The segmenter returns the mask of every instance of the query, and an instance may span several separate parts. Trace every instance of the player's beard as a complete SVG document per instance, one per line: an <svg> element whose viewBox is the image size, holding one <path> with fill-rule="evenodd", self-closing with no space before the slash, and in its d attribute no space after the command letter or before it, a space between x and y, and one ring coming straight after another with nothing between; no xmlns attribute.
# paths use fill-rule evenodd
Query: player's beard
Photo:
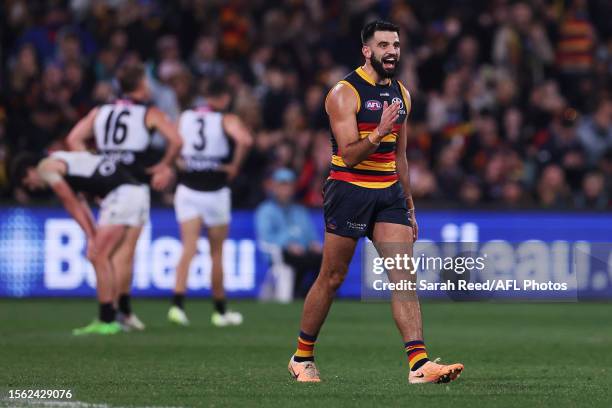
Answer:
<svg viewBox="0 0 612 408"><path fill-rule="evenodd" d="M399 59L396 59L394 65L392 69L385 69L383 65L382 58L379 61L373 54L371 58L370 58L372 66L375 71L381 78L388 79L395 77L398 69L399 63Z"/></svg>

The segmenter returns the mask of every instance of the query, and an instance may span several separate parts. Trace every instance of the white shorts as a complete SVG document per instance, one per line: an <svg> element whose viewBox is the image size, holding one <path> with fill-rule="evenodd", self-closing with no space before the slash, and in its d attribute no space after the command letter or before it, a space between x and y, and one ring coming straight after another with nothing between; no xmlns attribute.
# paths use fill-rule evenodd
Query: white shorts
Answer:
<svg viewBox="0 0 612 408"><path fill-rule="evenodd" d="M124 184L111 191L102 201L100 208L98 223L100 225L113 225L142 226L147 223L149 218L150 204L150 194L148 185L134 185Z"/></svg>
<svg viewBox="0 0 612 408"><path fill-rule="evenodd" d="M174 201L175 212L177 221L181 223L196 218L201 218L204 225L209 227L225 225L229 224L231 217L231 191L227 186L215 191L199 191L191 189L181 184L179 184L176 190Z"/></svg>

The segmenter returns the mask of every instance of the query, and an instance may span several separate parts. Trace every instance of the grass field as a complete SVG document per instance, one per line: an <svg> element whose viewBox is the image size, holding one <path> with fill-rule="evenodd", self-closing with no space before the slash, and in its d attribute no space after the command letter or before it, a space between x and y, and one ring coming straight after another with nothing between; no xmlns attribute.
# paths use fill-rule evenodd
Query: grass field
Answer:
<svg viewBox="0 0 612 408"><path fill-rule="evenodd" d="M127 333L108 338L75 338L70 335L71 329L89 322L95 311L95 302L80 300L0 300L0 406L38 406L31 401L27 403L7 399L9 389L72 389L72 406L87 406L76 402L114 406L261 406L265 407L310 406L328 406L489 407L612 407L612 303L548 304L424 303L423 308L426 338L430 356L464 362L466 370L459 380L450 384L409 386L406 379L407 363L387 305L337 301L317 345L317 360L324 382L317 384L299 384L291 381L285 365L294 348L301 304L280 305L237 302L232 306L245 314L245 324L237 328L216 329L209 324L210 303L192 300L187 306L194 325L188 329L172 327L165 320L167 301L137 300L134 308L149 327L142 333Z"/></svg>

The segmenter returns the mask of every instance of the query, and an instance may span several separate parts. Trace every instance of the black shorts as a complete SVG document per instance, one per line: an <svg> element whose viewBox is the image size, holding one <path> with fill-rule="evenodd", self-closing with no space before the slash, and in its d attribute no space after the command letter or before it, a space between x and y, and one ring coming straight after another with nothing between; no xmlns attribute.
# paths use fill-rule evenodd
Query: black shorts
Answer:
<svg viewBox="0 0 612 408"><path fill-rule="evenodd" d="M328 179L323 187L324 201L324 215L327 232L343 236L357 238L367 236L371 239L375 224L379 222L385 222L411 226L406 200L401 184L397 182L387 188L379 189L364 188L341 180Z"/></svg>

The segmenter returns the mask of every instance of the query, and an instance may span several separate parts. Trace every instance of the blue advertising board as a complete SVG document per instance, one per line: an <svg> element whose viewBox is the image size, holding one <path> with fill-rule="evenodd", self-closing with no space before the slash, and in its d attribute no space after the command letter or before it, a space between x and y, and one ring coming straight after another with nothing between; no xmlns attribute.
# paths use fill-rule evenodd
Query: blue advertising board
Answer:
<svg viewBox="0 0 612 408"><path fill-rule="evenodd" d="M31 208L1 207L0 212L0 297L20 297L59 296L66 297L93 296L95 292L95 275L92 267L85 257L85 237L76 223L61 208ZM598 249L599 253L591 256L587 274L580 279L578 290L580 298L612 298L612 246L604 244L612 241L612 214L547 212L419 211L420 239L435 242L539 242L541 247L552 249L560 244L568 245L572 251L577 244L581 251ZM134 270L133 295L138 296L169 296L174 284L174 269L182 250L173 210L165 208L156 208L151 211L151 223L145 227L137 248ZM254 215L252 211L234 211L230 234L224 248L225 283L229 297L256 298L269 267L268 259L258 248L254 230ZM188 282L189 294L193 296L210 296L210 267L208 241L203 236L198 243L198 253L191 267ZM362 249L360 245L353 260L345 283L339 292L339 296L357 298L361 296ZM312 216L322 238L323 234L322 213L313 209ZM569 256L566 266L555 264L551 267L551 280L557 267L571 267L575 260Z"/></svg>

